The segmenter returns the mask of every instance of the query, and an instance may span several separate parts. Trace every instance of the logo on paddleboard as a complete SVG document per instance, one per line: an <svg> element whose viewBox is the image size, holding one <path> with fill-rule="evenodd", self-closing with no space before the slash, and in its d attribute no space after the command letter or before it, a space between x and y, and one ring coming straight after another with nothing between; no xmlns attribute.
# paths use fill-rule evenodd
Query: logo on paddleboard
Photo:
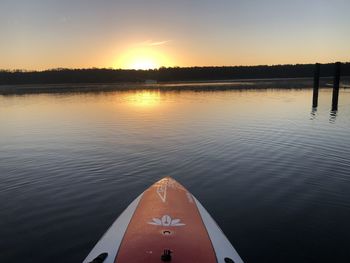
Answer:
<svg viewBox="0 0 350 263"><path fill-rule="evenodd" d="M151 222L148 222L148 224L160 226L182 226L186 224L179 222L182 220L178 219L172 219L169 215L165 215L160 218L153 218Z"/></svg>
<svg viewBox="0 0 350 263"><path fill-rule="evenodd" d="M166 178L164 179L163 179L157 183L156 193L157 193L163 203L165 203L167 199L167 190L168 188L177 189L175 188L180 189L184 191L188 191L182 187L184 186L182 186L175 181L170 178Z"/></svg>
<svg viewBox="0 0 350 263"><path fill-rule="evenodd" d="M164 204L165 200L166 202L167 187L167 183L163 184L160 184L157 188L157 193L160 198Z"/></svg>

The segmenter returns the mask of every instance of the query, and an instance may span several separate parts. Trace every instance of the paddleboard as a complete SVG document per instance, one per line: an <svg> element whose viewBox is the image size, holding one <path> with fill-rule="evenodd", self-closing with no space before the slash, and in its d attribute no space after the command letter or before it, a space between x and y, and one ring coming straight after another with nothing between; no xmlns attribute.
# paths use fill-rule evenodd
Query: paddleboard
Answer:
<svg viewBox="0 0 350 263"><path fill-rule="evenodd" d="M135 263L145 262L154 263L168 262L177 263L233 263L242 263L242 260L232 245L206 210L194 196L179 183L170 177L165 177L154 184L134 200L117 219L98 242L82 263Z"/></svg>

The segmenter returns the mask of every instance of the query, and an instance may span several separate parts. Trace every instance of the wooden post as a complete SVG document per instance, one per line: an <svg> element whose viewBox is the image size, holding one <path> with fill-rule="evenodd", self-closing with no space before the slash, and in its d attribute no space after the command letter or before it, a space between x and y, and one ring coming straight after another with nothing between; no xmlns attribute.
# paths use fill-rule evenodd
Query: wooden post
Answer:
<svg viewBox="0 0 350 263"><path fill-rule="evenodd" d="M315 108L318 106L318 102L319 86L320 67L320 64L318 63L315 64L314 77L313 95L313 102L312 107Z"/></svg>
<svg viewBox="0 0 350 263"><path fill-rule="evenodd" d="M333 87L332 104L332 111L336 111L338 108L338 102L339 92L340 74L340 70L341 64L340 62L336 62L335 65L335 69L334 78Z"/></svg>

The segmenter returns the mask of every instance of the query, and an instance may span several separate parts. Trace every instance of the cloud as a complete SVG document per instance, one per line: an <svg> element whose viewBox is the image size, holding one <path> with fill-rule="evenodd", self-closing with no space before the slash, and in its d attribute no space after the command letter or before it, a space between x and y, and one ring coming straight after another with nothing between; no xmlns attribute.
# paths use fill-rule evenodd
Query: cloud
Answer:
<svg viewBox="0 0 350 263"><path fill-rule="evenodd" d="M153 46L157 46L166 44L172 41L170 40L156 41L149 40L139 43L140 45Z"/></svg>
<svg viewBox="0 0 350 263"><path fill-rule="evenodd" d="M163 45L170 42L172 40L165 40L165 41L151 42L150 41L149 45L154 46Z"/></svg>

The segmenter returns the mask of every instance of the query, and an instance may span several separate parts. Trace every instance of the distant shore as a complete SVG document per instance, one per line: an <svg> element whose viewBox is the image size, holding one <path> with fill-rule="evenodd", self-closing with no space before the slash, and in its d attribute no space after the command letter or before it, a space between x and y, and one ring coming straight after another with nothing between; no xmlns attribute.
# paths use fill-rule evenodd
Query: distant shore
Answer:
<svg viewBox="0 0 350 263"><path fill-rule="evenodd" d="M163 68L148 70L99 69L98 68L86 69L54 69L42 71L29 71L11 70L13 71L0 70L0 94L46 93L51 92L93 92L123 90L148 89L175 90L217 90L240 89L283 88L311 88L315 69L315 64L298 64L296 65L274 65L219 67L184 67ZM326 64L322 64L320 68L321 87L328 87L331 85L335 67L333 62ZM341 78L343 87L349 87L349 78L344 76L350 76L350 63L341 63Z"/></svg>
<svg viewBox="0 0 350 263"><path fill-rule="evenodd" d="M32 94L39 93L60 93L83 92L101 92L118 91L141 90L183 91L214 91L233 90L256 89L299 89L312 88L313 80L312 78L279 78L275 79L249 79L227 80L199 81L179 81L175 82L145 83L135 83L131 82L119 83L77 83L55 84L34 84L0 85L0 95ZM330 76L325 78L321 78L320 83L320 88L331 88L333 79ZM350 88L350 77L342 77L341 88Z"/></svg>
<svg viewBox="0 0 350 263"><path fill-rule="evenodd" d="M0 85L37 84L96 83L149 83L176 82L230 80L255 79L297 78L312 78L314 74L315 64L297 64L295 65L280 65L236 66L214 67L173 67L145 70L108 69L104 68L74 69L68 69L62 68L39 71L11 70L0 70ZM331 77L334 73L334 63L321 64L320 77ZM341 76L350 76L350 63L341 63Z"/></svg>

